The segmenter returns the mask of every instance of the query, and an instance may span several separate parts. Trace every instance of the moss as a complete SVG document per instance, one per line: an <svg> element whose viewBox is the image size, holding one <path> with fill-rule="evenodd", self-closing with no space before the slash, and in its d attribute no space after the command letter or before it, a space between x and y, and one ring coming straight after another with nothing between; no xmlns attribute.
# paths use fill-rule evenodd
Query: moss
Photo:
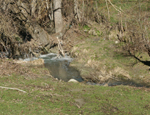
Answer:
<svg viewBox="0 0 150 115"><path fill-rule="evenodd" d="M16 42L17 41L21 41L22 39L19 37L15 37Z"/></svg>

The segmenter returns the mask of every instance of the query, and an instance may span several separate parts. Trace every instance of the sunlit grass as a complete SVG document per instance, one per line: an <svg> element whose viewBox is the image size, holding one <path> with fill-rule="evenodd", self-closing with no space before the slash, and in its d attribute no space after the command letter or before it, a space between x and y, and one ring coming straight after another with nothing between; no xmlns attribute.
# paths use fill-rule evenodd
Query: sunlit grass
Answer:
<svg viewBox="0 0 150 115"><path fill-rule="evenodd" d="M74 114L72 115L81 114L100 114L98 113L105 114L149 114L150 112L150 107L149 103L150 99L149 97L150 93L141 89L134 88L125 86L110 87L85 85L80 83L75 84L73 83L68 83L56 81L55 82L52 78L48 79L37 78L36 80L24 80L22 76L21 78L23 79L19 79L19 84L15 79L16 85L8 80L7 79L3 85L5 85L8 81L10 86L14 85L14 87L17 87L21 89L26 91L28 93L23 93L18 91L2 89L0 89L1 96L0 97L0 103L1 101L0 109L0 113L3 114L55 114ZM26 82L22 85L21 83L22 81ZM14 75L13 77L16 79ZM144 89L147 90L149 89Z"/></svg>

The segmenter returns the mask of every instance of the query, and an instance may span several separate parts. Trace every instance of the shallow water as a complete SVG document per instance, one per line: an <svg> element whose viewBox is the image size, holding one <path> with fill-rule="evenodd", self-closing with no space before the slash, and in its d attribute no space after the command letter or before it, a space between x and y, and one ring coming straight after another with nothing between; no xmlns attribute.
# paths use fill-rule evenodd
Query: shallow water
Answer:
<svg viewBox="0 0 150 115"><path fill-rule="evenodd" d="M46 55L42 55L39 57L44 59L45 67L48 68L49 71L52 76L59 79L60 81L60 79L67 82L68 81L71 79L74 79L80 82L84 81L83 80L81 76L80 77L80 72L76 69L73 67L68 66L70 65L70 63L73 59L68 56L63 57L61 58L57 58L57 55L53 53L51 53Z"/></svg>

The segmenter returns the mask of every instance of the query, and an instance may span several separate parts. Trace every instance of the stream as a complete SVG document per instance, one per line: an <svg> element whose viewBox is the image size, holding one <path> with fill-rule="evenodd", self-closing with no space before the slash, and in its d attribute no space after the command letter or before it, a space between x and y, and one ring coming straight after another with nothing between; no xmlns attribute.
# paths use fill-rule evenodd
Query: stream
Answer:
<svg viewBox="0 0 150 115"><path fill-rule="evenodd" d="M80 77L80 72L76 69L73 67L69 66L71 61L74 60L68 56L63 57L59 58L57 58L57 54L51 53L46 55L41 55L40 58L44 59L45 67L48 68L49 71L52 76L60 80L62 80L66 82L67 82L71 79L74 79L78 81L78 82L82 82L83 80L81 76Z"/></svg>
<svg viewBox="0 0 150 115"><path fill-rule="evenodd" d="M44 64L47 69L48 67L48 69L50 73L53 77L59 79L57 80L62 80L66 82L67 82L71 79L74 79L79 82L83 82L84 81L81 76L79 71L76 68L69 66L70 64L73 60L74 59L68 56L63 57L59 58L58 59L57 54L53 53L49 53L51 54L41 55L40 55L39 59L40 58L44 59ZM138 84L132 81L122 81L110 80L106 83L100 83L102 84L91 82L86 82L86 84L91 85L105 86L105 85L109 86L124 85L130 85L138 87L144 87L144 85L142 84ZM27 58L28 59L23 59L26 61L35 60L39 58Z"/></svg>

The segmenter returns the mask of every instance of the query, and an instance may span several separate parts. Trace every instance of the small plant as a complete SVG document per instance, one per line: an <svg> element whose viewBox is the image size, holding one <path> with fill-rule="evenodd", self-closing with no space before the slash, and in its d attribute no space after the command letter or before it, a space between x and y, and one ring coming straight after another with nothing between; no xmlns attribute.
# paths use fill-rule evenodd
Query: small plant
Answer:
<svg viewBox="0 0 150 115"><path fill-rule="evenodd" d="M16 42L17 41L21 41L21 38L19 37L15 37Z"/></svg>
<svg viewBox="0 0 150 115"><path fill-rule="evenodd" d="M85 30L89 31L91 29L88 25L84 25L83 28Z"/></svg>

